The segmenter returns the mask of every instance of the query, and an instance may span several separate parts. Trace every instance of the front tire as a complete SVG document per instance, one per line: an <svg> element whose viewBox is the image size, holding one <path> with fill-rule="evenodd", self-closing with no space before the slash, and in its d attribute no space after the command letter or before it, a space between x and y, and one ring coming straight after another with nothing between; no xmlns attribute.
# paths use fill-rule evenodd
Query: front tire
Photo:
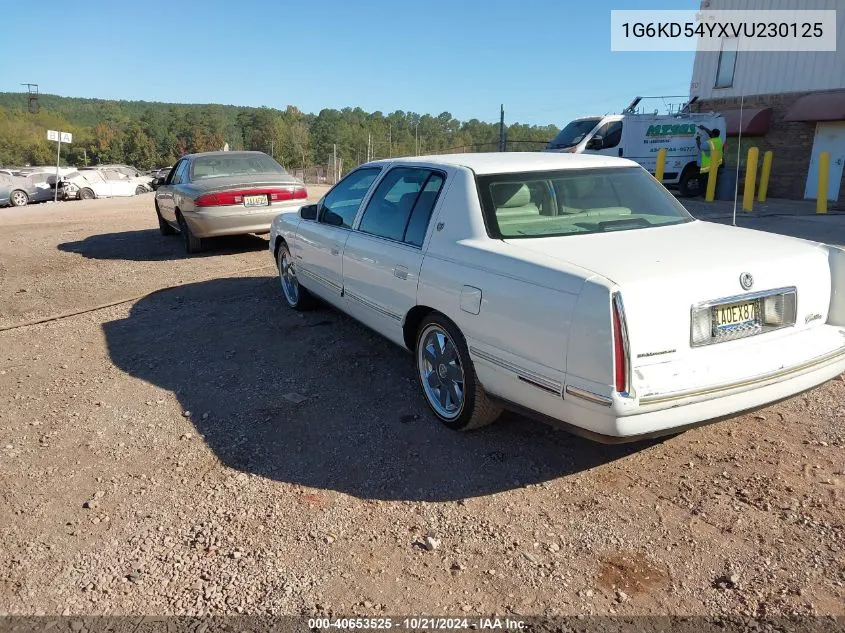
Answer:
<svg viewBox="0 0 845 633"><path fill-rule="evenodd" d="M283 244L278 248L277 257L277 264L279 271L280 282L284 298L288 306L295 310L302 311L312 309L315 305L316 301L309 291L300 285L297 279L293 259L287 245Z"/></svg>
<svg viewBox="0 0 845 633"><path fill-rule="evenodd" d="M465 431L479 428L492 423L501 415L502 408L492 402L477 378L465 339L458 328L442 314L434 312L421 322L417 335L415 353L419 382L424 398L433 412L444 425L451 429Z"/></svg>
<svg viewBox="0 0 845 633"><path fill-rule="evenodd" d="M684 197L697 197L701 195L703 190L702 183L703 178L699 171L698 167L694 165L690 165L683 170L679 183L679 193Z"/></svg>
<svg viewBox="0 0 845 633"><path fill-rule="evenodd" d="M11 192L9 200L11 205L15 207L21 207L26 206L29 202L29 196L25 191L21 190L15 190Z"/></svg>
<svg viewBox="0 0 845 633"><path fill-rule="evenodd" d="M204 241L193 234L181 213L178 217L178 222L180 227L180 231L185 249L187 253L192 254L202 251L204 246Z"/></svg>

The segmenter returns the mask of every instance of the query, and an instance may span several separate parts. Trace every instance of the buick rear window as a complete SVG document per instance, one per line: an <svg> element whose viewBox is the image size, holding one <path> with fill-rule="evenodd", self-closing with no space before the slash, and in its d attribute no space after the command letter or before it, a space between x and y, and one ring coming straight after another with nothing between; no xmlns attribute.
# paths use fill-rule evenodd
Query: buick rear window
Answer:
<svg viewBox="0 0 845 633"><path fill-rule="evenodd" d="M287 173L283 167L269 156L262 154L232 154L227 156L217 155L194 158L192 165L192 180L198 180L210 178L270 173L275 174L283 174Z"/></svg>
<svg viewBox="0 0 845 633"><path fill-rule="evenodd" d="M688 222L693 219L676 198L640 167L572 169L549 172L510 173L478 176L477 183L488 232L494 238L522 238L559 236L639 229Z"/></svg>

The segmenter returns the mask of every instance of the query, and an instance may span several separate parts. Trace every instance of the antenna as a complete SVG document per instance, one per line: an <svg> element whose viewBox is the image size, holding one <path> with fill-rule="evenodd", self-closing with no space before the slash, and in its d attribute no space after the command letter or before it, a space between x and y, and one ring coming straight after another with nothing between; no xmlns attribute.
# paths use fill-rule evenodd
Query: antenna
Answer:
<svg viewBox="0 0 845 633"><path fill-rule="evenodd" d="M733 210L733 216L732 223L735 228L736 224L737 203L738 193L739 171L740 166L741 154L742 124L743 120L744 92L741 96L740 111L740 117L737 144L737 161L735 183L734 201ZM726 132L726 138L727 136L727 130Z"/></svg>

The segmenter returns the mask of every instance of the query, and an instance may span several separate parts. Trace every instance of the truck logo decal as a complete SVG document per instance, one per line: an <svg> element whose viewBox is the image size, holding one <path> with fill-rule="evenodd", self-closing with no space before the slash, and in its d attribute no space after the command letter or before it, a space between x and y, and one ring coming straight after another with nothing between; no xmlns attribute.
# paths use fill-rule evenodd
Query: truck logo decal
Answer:
<svg viewBox="0 0 845 633"><path fill-rule="evenodd" d="M694 136L695 132L695 124L664 124L662 125L650 125L646 133L646 137L688 136Z"/></svg>

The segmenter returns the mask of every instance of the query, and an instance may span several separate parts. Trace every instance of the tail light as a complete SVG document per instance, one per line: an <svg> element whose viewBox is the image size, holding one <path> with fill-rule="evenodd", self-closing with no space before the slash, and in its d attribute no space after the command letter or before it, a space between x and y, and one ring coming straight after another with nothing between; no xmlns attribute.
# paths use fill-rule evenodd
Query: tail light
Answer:
<svg viewBox="0 0 845 633"><path fill-rule="evenodd" d="M195 199L194 203L198 207L230 206L243 204L244 197L266 195L268 199L268 204L285 201L296 200L303 200L307 198L307 189L301 185L288 187L231 191L204 194Z"/></svg>
<svg viewBox="0 0 845 633"><path fill-rule="evenodd" d="M624 328L623 311L621 297L618 293L613 296L612 314L614 358L614 376L615 390L620 393L629 393L628 374L628 364L627 333Z"/></svg>

